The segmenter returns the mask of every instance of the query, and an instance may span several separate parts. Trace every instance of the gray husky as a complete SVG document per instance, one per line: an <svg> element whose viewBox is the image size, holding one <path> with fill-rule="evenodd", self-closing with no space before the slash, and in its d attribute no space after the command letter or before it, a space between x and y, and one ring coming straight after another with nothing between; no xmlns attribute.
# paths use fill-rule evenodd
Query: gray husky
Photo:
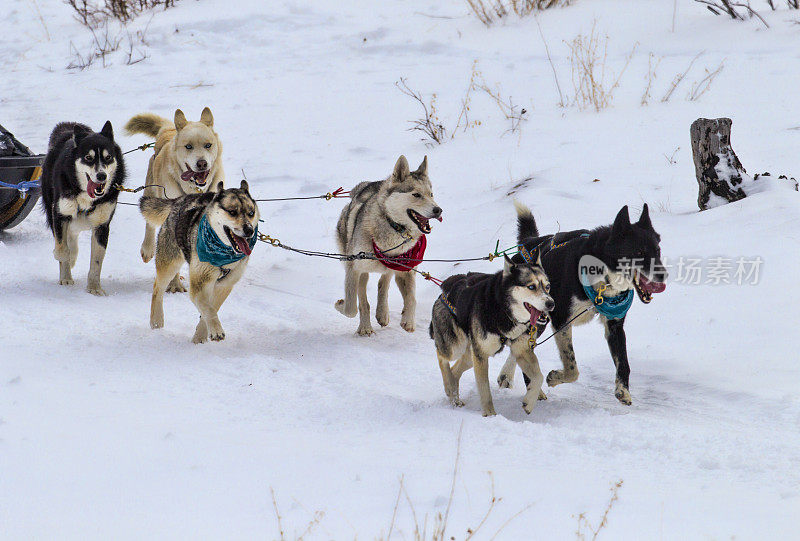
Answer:
<svg viewBox="0 0 800 541"><path fill-rule="evenodd" d="M400 325L408 332L415 331L415 276L410 270L418 264L424 253L425 235L431 232L430 219L441 220L442 210L434 200L430 181L427 172L427 156L416 171L410 171L407 158L400 156L390 177L382 181L360 183L350 191L351 201L343 210L337 224L337 242L340 252L347 254L373 253L383 260L367 259L345 262L345 298L336 301L335 308L350 319L359 313L360 321L357 333L366 337L374 333L370 320L370 308L366 295L369 273L380 273L376 318L381 327L388 325L388 287L393 274L402 295L404 303Z"/></svg>
<svg viewBox="0 0 800 541"><path fill-rule="evenodd" d="M554 307L554 301L549 294L550 286L538 255L531 253L527 262L514 263L506 256L504 269L494 274L474 273L453 275L442 283L442 294L433 305L429 332L435 343L446 395L454 406L464 406L459 397L459 380L464 371L473 366L484 416L495 415L488 379L488 359L509 345L513 357L530 380L523 402L523 409L530 414L537 400L546 398L541 391L543 377L530 342L547 323L547 315ZM450 362L459 359L451 369Z"/></svg>
<svg viewBox="0 0 800 541"><path fill-rule="evenodd" d="M203 343L210 339L218 342L226 337L218 317L218 310L244 272L257 237L259 213L256 203L250 195L247 182L243 180L239 189L224 189L220 183L216 191L199 194L189 194L173 200L144 195L140 202L140 210L147 222L155 227L160 226L155 253L156 273L151 304L150 324L153 329L164 326L163 297L167 286L183 263L189 263L190 298L201 314L192 342Z"/></svg>

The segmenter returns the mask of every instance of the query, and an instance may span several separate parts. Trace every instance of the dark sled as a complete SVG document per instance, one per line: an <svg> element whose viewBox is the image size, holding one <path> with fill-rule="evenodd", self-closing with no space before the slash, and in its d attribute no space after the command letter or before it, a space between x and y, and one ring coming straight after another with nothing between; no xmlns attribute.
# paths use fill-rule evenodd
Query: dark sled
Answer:
<svg viewBox="0 0 800 541"><path fill-rule="evenodd" d="M41 190L38 186L44 155L36 155L14 138L12 134L0 126L0 181L4 183L0 185L0 231L14 227L24 220L36 205L41 194ZM19 186L24 187L23 191L15 188ZM2 186L5 184L13 187Z"/></svg>

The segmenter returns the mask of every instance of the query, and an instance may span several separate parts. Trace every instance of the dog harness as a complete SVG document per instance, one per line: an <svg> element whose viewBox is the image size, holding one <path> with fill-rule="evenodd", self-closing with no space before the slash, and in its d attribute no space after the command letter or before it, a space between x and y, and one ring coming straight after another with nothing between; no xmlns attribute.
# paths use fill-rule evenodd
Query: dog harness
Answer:
<svg viewBox="0 0 800 541"><path fill-rule="evenodd" d="M426 239L426 235L423 234L411 249L404 253L396 256L387 256L379 249L374 240L372 241L373 251L377 259L386 267L392 270L399 271L407 271L419 265L422 261L426 248L427 243Z"/></svg>
<svg viewBox="0 0 800 541"><path fill-rule="evenodd" d="M230 246L224 243L219 237L210 225L205 214L201 219L198 227L196 247L198 257L200 261L208 263L214 266L219 267L240 261L246 255L236 251ZM257 228L248 243L252 250L256 242L258 235ZM223 277L228 274L224 273Z"/></svg>

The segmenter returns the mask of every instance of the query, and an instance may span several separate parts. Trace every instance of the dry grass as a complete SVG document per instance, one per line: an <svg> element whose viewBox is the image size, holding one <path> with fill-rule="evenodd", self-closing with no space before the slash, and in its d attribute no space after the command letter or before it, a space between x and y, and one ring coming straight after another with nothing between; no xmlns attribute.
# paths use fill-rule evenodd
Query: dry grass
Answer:
<svg viewBox="0 0 800 541"><path fill-rule="evenodd" d="M536 12L556 7L569 5L570 0L465 0L470 9L481 22L488 27L500 20L512 14L520 18L528 16Z"/></svg>
<svg viewBox="0 0 800 541"><path fill-rule="evenodd" d="M608 50L609 40L608 36L600 36L594 23L589 34L579 34L571 42L567 43L570 49L570 59L572 70L572 78L574 93L573 103L582 109L594 108L598 112L612 104L614 91L618 88L622 76L630 63L636 48L636 44L626 58L623 67L616 74L608 68Z"/></svg>
<svg viewBox="0 0 800 541"><path fill-rule="evenodd" d="M607 527L609 514L619 498L618 493L623 484L622 479L611 487L611 496L601 517L597 527L593 527L586 517L586 513L581 513L578 517L578 527L576 533L576 539L580 541L586 541L588 533L591 533L591 540L596 541L603 529Z"/></svg>

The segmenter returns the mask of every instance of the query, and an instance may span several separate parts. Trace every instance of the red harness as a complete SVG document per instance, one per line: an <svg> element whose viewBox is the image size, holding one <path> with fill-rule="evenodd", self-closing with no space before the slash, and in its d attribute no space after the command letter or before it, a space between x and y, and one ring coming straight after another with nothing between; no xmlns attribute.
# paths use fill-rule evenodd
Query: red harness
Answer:
<svg viewBox="0 0 800 541"><path fill-rule="evenodd" d="M408 271L421 263L424 256L427 242L424 233L412 248L408 251L402 254L395 256L387 256L380 250L373 239L373 250L375 255L382 264L388 268L397 271Z"/></svg>

